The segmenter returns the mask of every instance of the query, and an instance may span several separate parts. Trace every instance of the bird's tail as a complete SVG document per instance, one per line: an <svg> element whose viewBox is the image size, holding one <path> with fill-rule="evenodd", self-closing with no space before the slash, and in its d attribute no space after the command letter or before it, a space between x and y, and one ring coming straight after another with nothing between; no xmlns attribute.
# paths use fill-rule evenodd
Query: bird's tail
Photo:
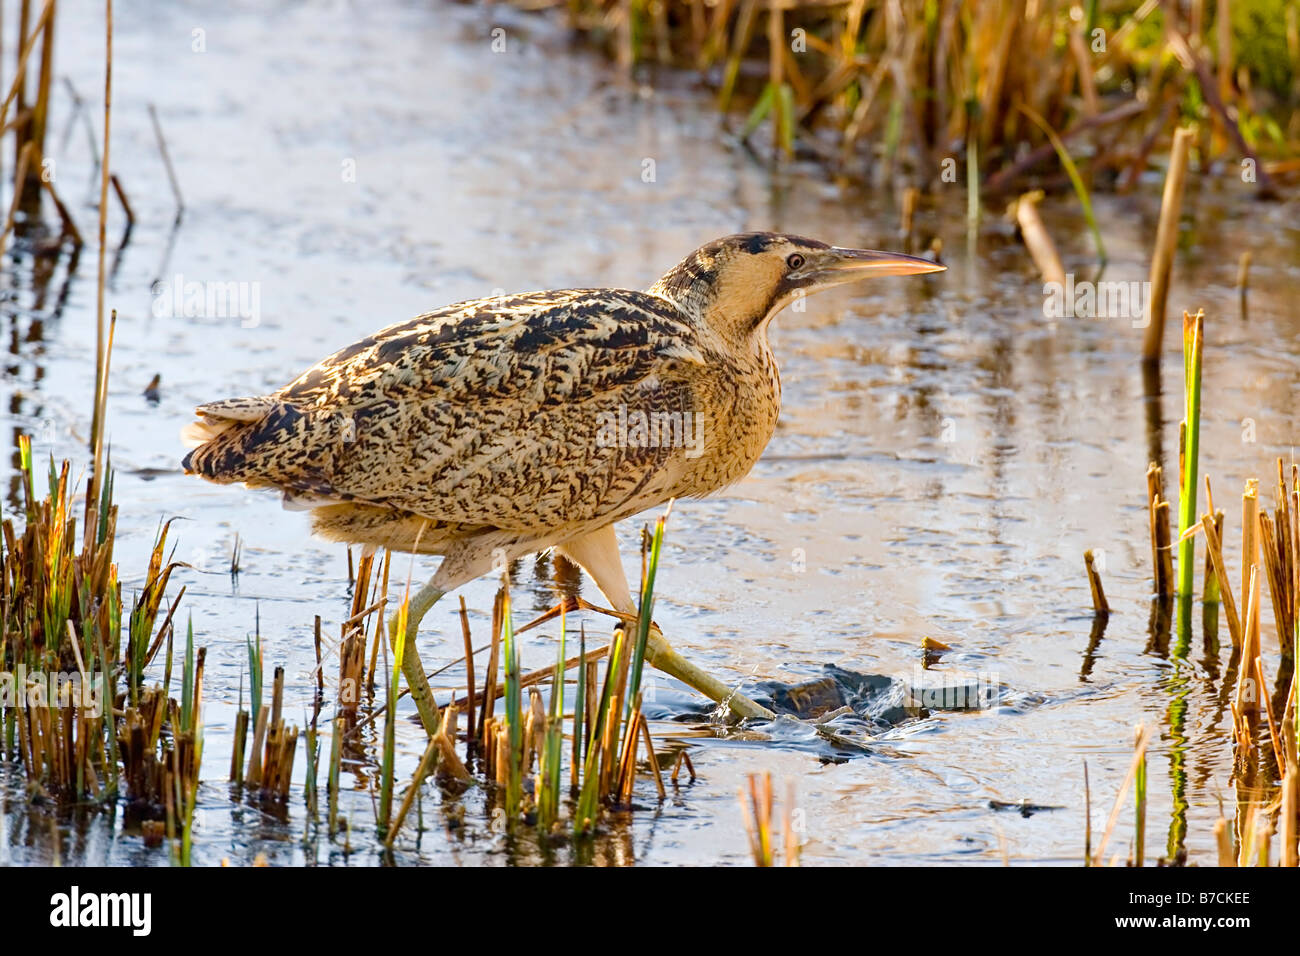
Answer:
<svg viewBox="0 0 1300 956"><path fill-rule="evenodd" d="M215 482L226 483L248 480L239 467L245 457L242 453L247 433L256 431L259 425L281 405L272 396L259 396L218 401L198 406L195 410L198 420L187 425L181 430L181 441L191 450L182 462L185 473L196 474Z"/></svg>

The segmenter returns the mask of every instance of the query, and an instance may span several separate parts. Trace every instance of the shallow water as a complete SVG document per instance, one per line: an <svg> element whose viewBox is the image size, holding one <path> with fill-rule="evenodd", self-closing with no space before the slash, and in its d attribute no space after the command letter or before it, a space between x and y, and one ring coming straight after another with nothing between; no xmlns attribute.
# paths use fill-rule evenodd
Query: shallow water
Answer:
<svg viewBox="0 0 1300 956"><path fill-rule="evenodd" d="M1166 853L1165 834L1183 832L1191 859L1210 862L1220 797L1232 812L1230 718L1219 701L1223 654L1195 650L1180 662L1147 633L1150 578L1144 471L1152 455L1176 471L1180 363L1171 330L1162 397L1148 398L1136 357L1142 333L1127 319L1044 319L1042 285L1019 244L993 211L976 244L965 243L963 186L920 212L917 232L944 238L947 274L824 294L778 319L773 337L785 381L782 424L750 477L715 497L675 507L657 590L657 619L680 651L739 680L799 683L829 666L907 680L919 666L924 635L952 645L939 668L977 672L1001 689L992 708L901 721L849 760L790 720L730 735L691 720L699 701L670 679L654 679L655 736L689 746L699 778L657 809L644 779L642 806L584 856L510 841L489 829L481 793L444 803L431 787L422 807L428 831L399 843L398 862L744 863L749 856L735 791L750 771L796 781L806 863L1078 863L1085 843L1084 761L1099 826L1127 769L1135 723L1157 725L1150 764L1150 856ZM572 48L547 19L434 3L359 5L234 4L221 11L159 2L117 11L113 159L140 220L113 270L108 301L119 313L109 405L122 579L138 583L159 521L176 514L187 606L207 653L205 765L195 861L376 862L369 795L359 788L345 809L355 828L350 853L322 838L305 846L300 787L287 818L233 800L224 780L247 636L259 614L267 663L286 665L288 714L310 708L313 615L334 634L349 605L345 550L310 538L305 519L268 494L205 484L180 474L178 432L201 400L265 392L361 334L444 303L503 290L589 285L643 287L702 240L742 229L781 229L868 248L897 245L893 197L825 185L818 169L796 165L776 175L725 135L708 96L671 79L656 91L624 85L602 60ZM1300 318L1287 298L1300 278L1300 237L1294 206L1256 205L1233 175L1204 177L1192 194L1170 311L1203 306L1208 316L1202 463L1236 529L1235 497L1246 476L1261 476L1270 507L1273 459L1288 456L1300 369ZM87 250L74 273L24 256L1 284L10 355L1 385L6 432L34 434L37 455L85 461L95 320L94 256ZM118 819L30 808L9 781L0 862L167 863ZM1095 198L1110 258L1106 279L1143 279L1160 195L1157 176L1136 196ZM52 127L59 189L90 236L96 193L85 136L60 87ZM90 100L103 84L97 5L62 4L57 67ZM256 318L164 315L157 303L183 281L246 282L258 295ZM1043 208L1069 269L1092 271L1090 240L1075 201L1063 196ZM429 616L420 651L430 669L460 656L461 634L448 603ZM1095 643L1082 554L1104 551L1104 582L1115 613ZM187 204L179 229L146 109L156 102ZM554 603L548 566L521 565L518 622ZM485 634L495 583L486 578L463 589L477 634ZM524 668L552 662L554 627L525 634ZM1248 322L1232 289L1239 252L1254 254ZM423 747L423 734L408 720L399 728L404 780ZM1109 845L1123 853L1133 838L1127 810ZM237 581L226 572L236 534L244 548ZM1268 672L1278 668L1270 614L1265 614ZM640 525L620 529L630 570ZM507 28L507 52L492 52L492 26ZM7 510L15 509L16 450L9 466ZM157 404L141 395L155 372L162 377ZM1001 805L1024 801L1049 809L1027 815ZM1175 703L1186 704L1186 723L1169 725ZM442 825L461 803L465 826Z"/></svg>

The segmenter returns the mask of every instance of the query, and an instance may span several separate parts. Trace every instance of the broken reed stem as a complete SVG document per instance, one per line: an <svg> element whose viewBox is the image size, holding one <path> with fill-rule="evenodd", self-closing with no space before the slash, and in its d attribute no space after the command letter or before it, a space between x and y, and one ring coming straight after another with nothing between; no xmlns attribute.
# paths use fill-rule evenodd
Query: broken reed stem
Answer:
<svg viewBox="0 0 1300 956"><path fill-rule="evenodd" d="M1215 838L1219 867L1237 867L1237 862L1236 856L1233 850L1232 837L1228 823L1223 817L1219 817L1213 827L1213 833Z"/></svg>
<svg viewBox="0 0 1300 956"><path fill-rule="evenodd" d="M467 751L472 752L476 742L476 714L474 660L471 634L466 603L463 594L459 600L463 639L465 652L467 695L464 705L467 717Z"/></svg>
<svg viewBox="0 0 1300 956"><path fill-rule="evenodd" d="M41 177L42 185L50 197L61 220L61 237L67 237L71 239L75 248L79 249L84 245L82 237L70 213L58 195L52 180Z"/></svg>
<svg viewBox="0 0 1300 956"><path fill-rule="evenodd" d="M1084 554L1086 569L1090 587L1094 612L1097 615L1108 616L1110 612L1109 605L1105 596L1099 572L1096 569L1093 551L1089 549Z"/></svg>
<svg viewBox="0 0 1300 956"><path fill-rule="evenodd" d="M1165 597L1172 594L1174 585L1169 515L1170 505L1163 495L1163 483L1162 468L1152 461L1149 465L1147 474L1149 514L1154 580L1154 593L1159 597Z"/></svg>
<svg viewBox="0 0 1300 956"><path fill-rule="evenodd" d="M1254 567L1259 563L1259 547L1257 534L1259 510L1258 505L1258 479L1247 479L1242 496L1242 591L1243 595L1247 594L1246 588Z"/></svg>
<svg viewBox="0 0 1300 956"><path fill-rule="evenodd" d="M1147 323L1143 346L1143 360L1149 362L1157 362L1161 356L1170 278L1178 234L1178 226L1188 162L1188 155L1196 133L1185 126L1174 133L1164 188L1155 246L1149 276L1151 292L1148 301Z"/></svg>
<svg viewBox="0 0 1300 956"><path fill-rule="evenodd" d="M430 740L418 765L414 776L384 838L384 847L391 849L410 809L417 793L430 772L432 772L437 763L440 747L439 740L435 738Z"/></svg>
<svg viewBox="0 0 1300 956"><path fill-rule="evenodd" d="M1044 283L1064 288L1066 281L1065 270L1054 243L1037 210L1037 204L1044 196L1040 190L1022 195L1015 203L1015 214L1025 246L1042 276Z"/></svg>
<svg viewBox="0 0 1300 956"><path fill-rule="evenodd" d="M1255 677L1259 690L1259 696L1263 703L1265 715L1275 762L1279 772L1284 773L1287 767L1287 763L1282 742L1272 710L1272 703L1267 691L1267 684L1261 658L1257 656L1254 661Z"/></svg>
<svg viewBox="0 0 1300 956"><path fill-rule="evenodd" d="M1219 594L1228 624L1230 636L1234 647L1240 647L1242 643L1242 624L1238 615L1238 610L1230 580L1227 575L1222 550L1222 544L1220 532L1221 523L1207 513L1202 516L1200 527L1206 538L1207 555L1213 566ZM1209 485L1207 475L1207 494Z"/></svg>
<svg viewBox="0 0 1300 956"><path fill-rule="evenodd" d="M546 681L552 676L554 668L550 666L528 671L520 677L520 689L527 689ZM505 692L502 686L492 681L493 686L489 691L488 682L485 682L483 693L487 704L489 694L495 699L500 699ZM607 656L611 647L607 645L596 650L588 652L586 656L588 662L595 662ZM564 666L566 671L579 665L581 655L566 659ZM468 702L468 697L462 697L455 700L458 707L465 707Z"/></svg>
<svg viewBox="0 0 1300 956"><path fill-rule="evenodd" d="M158 117L156 107L152 102L147 106L160 152L176 204L174 223L180 223L185 209L183 198Z"/></svg>
<svg viewBox="0 0 1300 956"><path fill-rule="evenodd" d="M501 616L503 598L503 590L499 589L494 599L492 622L491 643L485 679L483 701L479 723L483 743L486 747L492 738L487 731L487 723L493 719L497 688L496 678L500 648Z"/></svg>
<svg viewBox="0 0 1300 956"><path fill-rule="evenodd" d="M1221 600L1220 578L1216 570L1207 543L1207 551L1203 575L1203 603L1207 605L1218 605ZM1225 516L1221 510L1216 510L1213 515L1214 533L1217 539L1221 541L1223 531ZM1204 523L1209 518L1209 514L1201 516Z"/></svg>
<svg viewBox="0 0 1300 956"><path fill-rule="evenodd" d="M1258 634L1259 603L1258 596L1258 567L1251 564L1246 589L1246 608L1243 626L1240 673L1236 698L1236 711L1243 716L1257 711L1259 697L1267 691L1263 686L1255 686L1255 660L1259 655Z"/></svg>

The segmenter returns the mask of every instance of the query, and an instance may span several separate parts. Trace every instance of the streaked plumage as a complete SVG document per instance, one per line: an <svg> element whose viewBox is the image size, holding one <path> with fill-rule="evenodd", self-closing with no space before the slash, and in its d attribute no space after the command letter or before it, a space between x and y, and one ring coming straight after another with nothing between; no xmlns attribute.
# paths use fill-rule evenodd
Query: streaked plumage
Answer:
<svg viewBox="0 0 1300 956"><path fill-rule="evenodd" d="M585 566L620 612L632 609L622 569L608 566L612 524L672 498L705 495L742 478L757 461L776 427L781 384L766 332L770 319L794 297L872 271L897 274L941 269L921 260L836 249L802 237L757 233L718 239L693 253L646 291L591 289L538 292L458 303L377 332L332 355L270 395L202 404L185 437L197 446L184 460L185 469L212 481L278 489L289 507L311 509L314 531L333 540L446 556L432 583L441 594L489 570L494 561L558 545ZM695 422L701 417L702 447L611 442L605 429L621 412Z"/></svg>

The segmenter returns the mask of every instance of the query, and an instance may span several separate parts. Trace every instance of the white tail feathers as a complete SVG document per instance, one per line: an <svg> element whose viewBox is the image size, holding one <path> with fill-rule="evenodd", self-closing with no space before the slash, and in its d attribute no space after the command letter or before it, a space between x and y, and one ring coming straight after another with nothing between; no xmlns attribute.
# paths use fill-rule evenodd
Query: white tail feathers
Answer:
<svg viewBox="0 0 1300 956"><path fill-rule="evenodd" d="M183 445L188 448L196 448L201 446L214 438L231 426L232 422L209 419L204 421L195 421L182 428L180 435Z"/></svg>

